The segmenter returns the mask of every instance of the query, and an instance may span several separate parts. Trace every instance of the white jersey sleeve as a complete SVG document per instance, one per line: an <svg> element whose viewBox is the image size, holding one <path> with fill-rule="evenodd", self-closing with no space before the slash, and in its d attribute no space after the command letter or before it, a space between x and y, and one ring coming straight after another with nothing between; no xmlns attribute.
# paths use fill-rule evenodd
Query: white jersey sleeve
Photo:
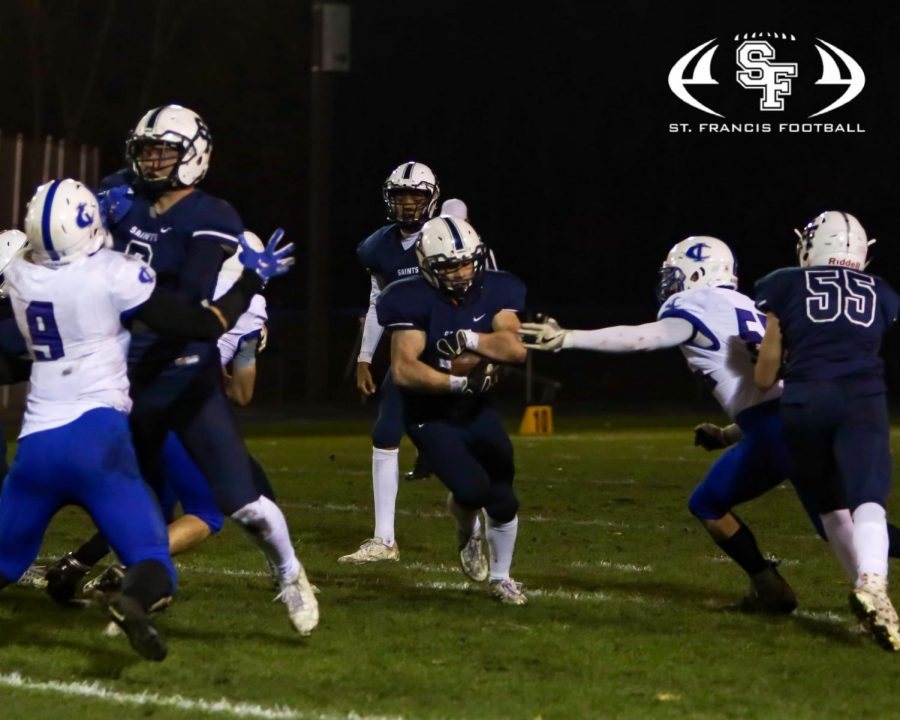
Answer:
<svg viewBox="0 0 900 720"><path fill-rule="evenodd" d="M134 255L128 255L121 253L114 253L107 258L110 268L109 295L114 306L118 308L120 313L126 313L134 310L148 300L156 286L156 273L143 260Z"/></svg>
<svg viewBox="0 0 900 720"><path fill-rule="evenodd" d="M25 259L17 257L4 271L15 318L34 360L21 436L66 425L92 409L107 407L128 413L131 408L126 359L130 335L122 324L122 314L146 301L155 286L155 278L138 262L112 250L104 249L71 264L52 269Z"/></svg>
<svg viewBox="0 0 900 720"><path fill-rule="evenodd" d="M693 336L680 346L691 371L703 380L728 415L734 420L744 409L781 397L780 383L766 391L759 390L753 380L754 366L759 344L765 331L765 317L748 297L734 290L712 287L683 291L668 298L659 311L658 319L679 318L690 322L693 327Z"/></svg>
<svg viewBox="0 0 900 720"><path fill-rule="evenodd" d="M611 353L626 353L650 351L673 347L689 340L694 336L693 326L686 320L674 317L666 317L655 322L632 326L614 326L593 330L569 330L563 344L563 348L585 349Z"/></svg>
<svg viewBox="0 0 900 720"><path fill-rule="evenodd" d="M376 311L376 302L381 290L377 280L373 274L371 281L371 286L369 306L364 323L360 350L357 361L359 363L371 363L375 352L384 331L383 327L379 324Z"/></svg>
<svg viewBox="0 0 900 720"><path fill-rule="evenodd" d="M218 341L221 361L223 367L232 361L237 353L240 346L246 338L259 335L263 326L267 320L267 307L265 298L257 293L251 300L249 307L240 317L233 328L221 336Z"/></svg>

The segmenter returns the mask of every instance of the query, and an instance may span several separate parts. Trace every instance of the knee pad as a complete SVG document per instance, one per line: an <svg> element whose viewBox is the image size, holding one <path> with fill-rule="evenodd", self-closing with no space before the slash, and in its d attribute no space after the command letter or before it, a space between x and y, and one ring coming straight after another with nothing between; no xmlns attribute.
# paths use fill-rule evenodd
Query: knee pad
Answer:
<svg viewBox="0 0 900 720"><path fill-rule="evenodd" d="M372 433L372 445L376 448L397 448L401 443L403 432L402 428L398 423L384 422L380 418L374 425Z"/></svg>
<svg viewBox="0 0 900 720"><path fill-rule="evenodd" d="M484 505L484 509L490 518L498 523L503 524L510 522L516 517L519 507L519 502L511 485L501 484L491 486L489 493L489 499Z"/></svg>

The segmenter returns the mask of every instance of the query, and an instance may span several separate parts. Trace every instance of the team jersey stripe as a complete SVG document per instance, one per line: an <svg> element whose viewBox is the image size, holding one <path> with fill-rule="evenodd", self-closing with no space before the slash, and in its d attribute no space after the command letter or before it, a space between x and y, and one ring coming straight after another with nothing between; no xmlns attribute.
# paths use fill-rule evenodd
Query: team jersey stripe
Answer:
<svg viewBox="0 0 900 720"><path fill-rule="evenodd" d="M448 218L444 218L444 220L449 229L454 241L455 249L460 250L464 249L463 239L454 221Z"/></svg>
<svg viewBox="0 0 900 720"><path fill-rule="evenodd" d="M238 244L238 239L236 236L221 232L207 229L200 229L202 230L197 230L192 233L192 237L207 236L236 245Z"/></svg>
<svg viewBox="0 0 900 720"><path fill-rule="evenodd" d="M409 162L406 167L403 174L403 179L410 179L412 176L412 172L416 163L414 162Z"/></svg>
<svg viewBox="0 0 900 720"><path fill-rule="evenodd" d="M42 217L42 237L44 246L53 260L58 260L59 256L55 250L52 242L50 222L52 207L56 192L61 182L60 180L54 180L49 189L45 200Z"/></svg>

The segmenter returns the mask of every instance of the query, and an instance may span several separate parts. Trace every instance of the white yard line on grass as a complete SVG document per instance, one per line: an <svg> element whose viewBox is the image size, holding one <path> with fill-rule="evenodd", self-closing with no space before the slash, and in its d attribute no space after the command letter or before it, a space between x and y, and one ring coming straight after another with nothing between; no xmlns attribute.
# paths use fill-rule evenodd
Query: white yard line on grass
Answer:
<svg viewBox="0 0 900 720"><path fill-rule="evenodd" d="M193 699L177 695L163 695L151 692L125 693L109 689L96 682L35 681L16 673L0 673L0 686L46 694L80 697L114 704L173 708L191 713L200 712L246 718L260 718L266 720L393 720L403 720L397 716L376 716L360 715L354 712L343 714L298 711L284 706L268 707L241 702L233 702L224 698L217 700Z"/></svg>

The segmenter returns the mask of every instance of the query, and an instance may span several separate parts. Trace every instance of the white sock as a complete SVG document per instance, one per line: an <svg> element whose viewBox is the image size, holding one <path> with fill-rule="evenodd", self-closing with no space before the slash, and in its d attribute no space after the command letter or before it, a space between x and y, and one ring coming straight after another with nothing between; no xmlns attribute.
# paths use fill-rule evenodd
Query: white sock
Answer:
<svg viewBox="0 0 900 720"><path fill-rule="evenodd" d="M260 496L257 500L244 506L230 516L240 525L260 548L271 563L277 566L281 579L288 579L297 574L302 567L292 545L285 517L279 507L265 496Z"/></svg>
<svg viewBox="0 0 900 720"><path fill-rule="evenodd" d="M886 578L888 574L888 564L889 538L887 529L886 514L884 507L876 503L869 502L858 506L852 513L854 527L853 536L854 545L858 562L858 574L877 574Z"/></svg>
<svg viewBox="0 0 900 720"><path fill-rule="evenodd" d="M837 559L841 567L851 582L856 582L858 571L858 566L853 536L854 532L854 524L849 509L843 508L820 516L831 551Z"/></svg>
<svg viewBox="0 0 900 720"><path fill-rule="evenodd" d="M480 524L478 519L479 511L461 506L455 500L451 493L447 503L447 508L450 513L455 519L461 533L466 536L470 537L480 530Z"/></svg>
<svg viewBox="0 0 900 720"><path fill-rule="evenodd" d="M490 550L490 580L502 580L508 578L517 536L518 520L517 516L507 523L498 523L487 515L487 530L486 535Z"/></svg>
<svg viewBox="0 0 900 720"><path fill-rule="evenodd" d="M395 513L396 501L399 485L399 449L386 450L373 447L372 464L373 491L375 515L375 525L374 536L381 538L385 545L391 546L395 545Z"/></svg>

